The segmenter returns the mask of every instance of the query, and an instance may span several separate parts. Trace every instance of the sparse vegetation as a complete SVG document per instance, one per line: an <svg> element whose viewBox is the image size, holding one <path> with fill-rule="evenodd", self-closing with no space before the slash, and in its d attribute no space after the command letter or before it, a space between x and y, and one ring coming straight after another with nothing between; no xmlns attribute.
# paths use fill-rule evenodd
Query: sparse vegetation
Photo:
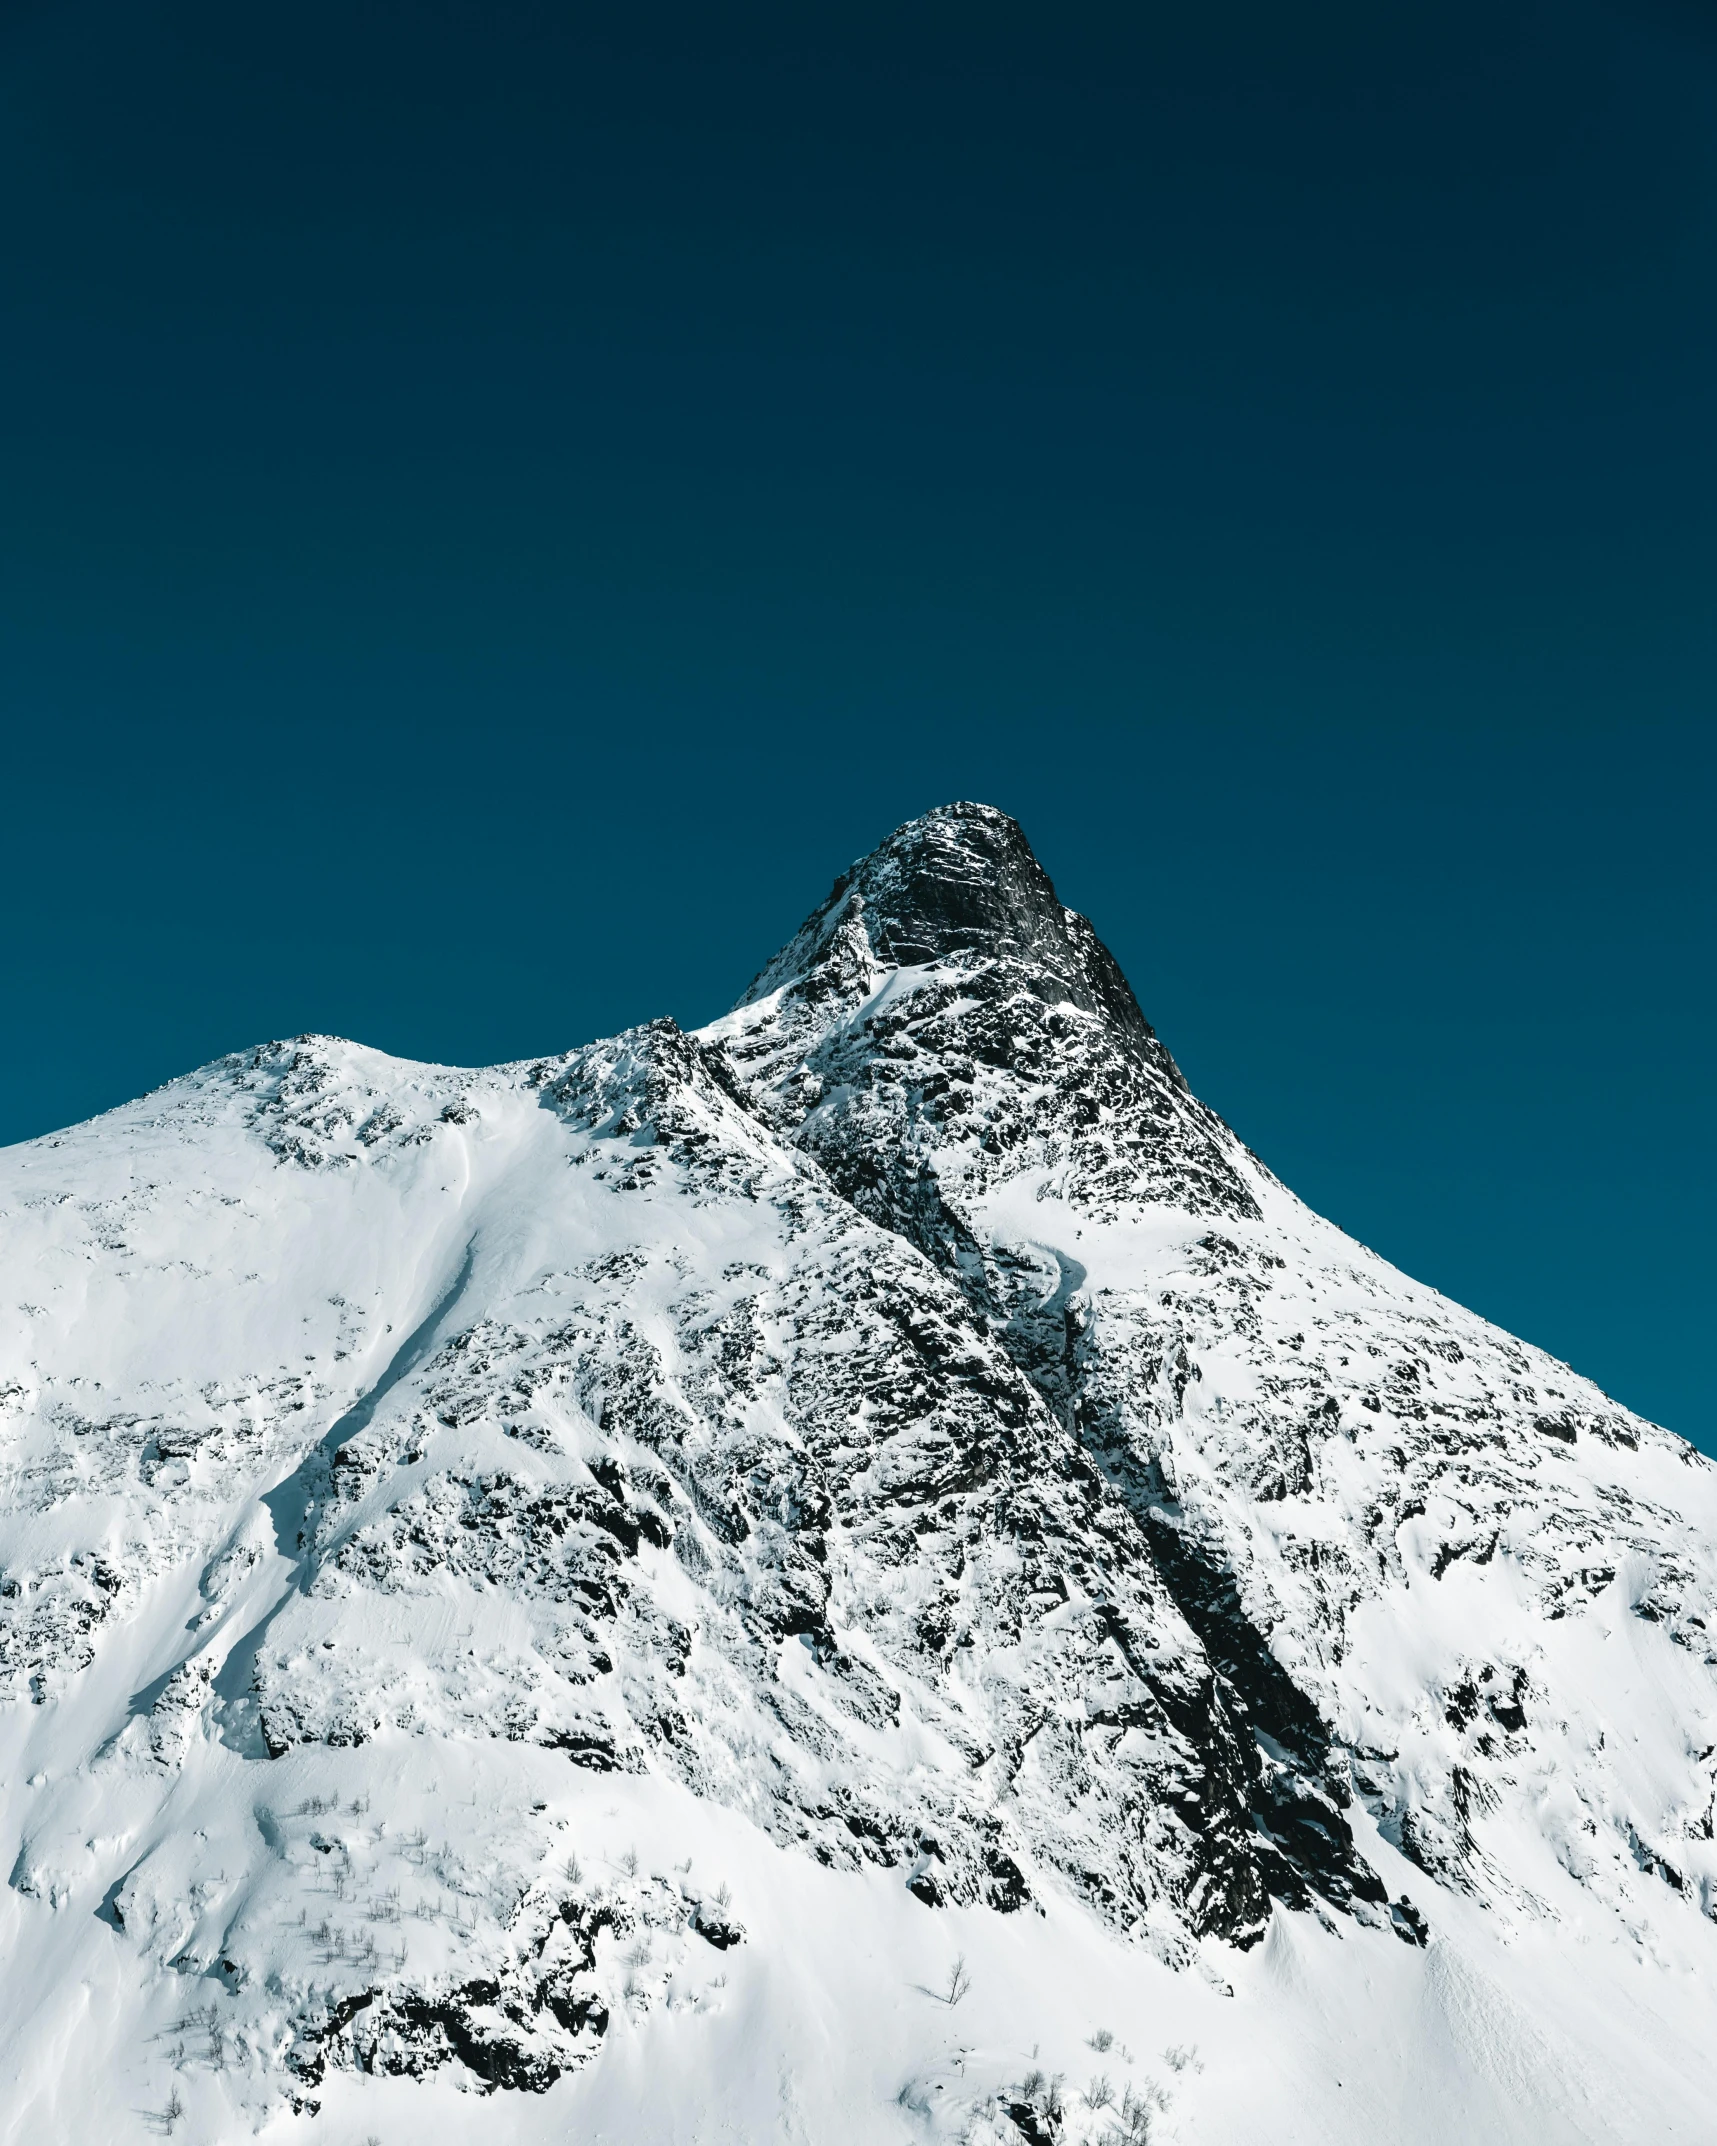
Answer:
<svg viewBox="0 0 1717 2146"><path fill-rule="evenodd" d="M1019 2098L1035 2109L1052 2125L1060 2124L1065 2113L1062 2076L1058 2074L1051 2076L1034 2067L1023 2079L1018 2090Z"/></svg>
<svg viewBox="0 0 1717 2146"><path fill-rule="evenodd" d="M1106 2054L1114 2045L1114 2037L1111 2031L1105 2028L1097 2028L1088 2039L1088 2046L1099 2054Z"/></svg>
<svg viewBox="0 0 1717 2146"><path fill-rule="evenodd" d="M1103 2146L1149 2146L1155 2127L1155 2110L1150 2101L1129 2089L1124 2095L1115 2119L1103 2133Z"/></svg>

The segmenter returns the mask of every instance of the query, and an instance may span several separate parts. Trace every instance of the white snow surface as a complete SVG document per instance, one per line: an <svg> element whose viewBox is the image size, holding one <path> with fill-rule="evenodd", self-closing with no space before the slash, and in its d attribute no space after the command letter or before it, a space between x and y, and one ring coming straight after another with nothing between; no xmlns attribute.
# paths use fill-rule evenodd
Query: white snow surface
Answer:
<svg viewBox="0 0 1717 2146"><path fill-rule="evenodd" d="M1058 931L1013 823L968 805L914 823L846 879L735 1012L694 1038L665 1023L549 1060L472 1072L414 1064L317 1036L228 1057L102 1119L0 1155L0 2139L787 2141L1706 2141L1717 2135L1716 1470L1558 1363L1415 1283L1306 1209L1200 1104L1106 980L1081 919L1048 949L987 914L906 945L926 871L942 887L990 842Z"/></svg>

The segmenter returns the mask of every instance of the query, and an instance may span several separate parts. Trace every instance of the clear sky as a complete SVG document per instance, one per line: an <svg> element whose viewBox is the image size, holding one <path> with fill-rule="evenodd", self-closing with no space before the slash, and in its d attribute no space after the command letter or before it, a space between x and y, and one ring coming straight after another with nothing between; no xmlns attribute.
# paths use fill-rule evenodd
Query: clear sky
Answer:
<svg viewBox="0 0 1717 2146"><path fill-rule="evenodd" d="M1713 1449L1713 718L1717 713L1717 17L1707 0L1327 6L729 6L19 1L0 10L0 708L4 718L0 1141L75 1121L231 1047L311 1028L463 1063L556 1049L666 1011L690 1025L724 1008L851 857L933 802L978 796L1019 815L1066 899L1090 913L1195 1085L1302 1194L1380 1250Z"/></svg>

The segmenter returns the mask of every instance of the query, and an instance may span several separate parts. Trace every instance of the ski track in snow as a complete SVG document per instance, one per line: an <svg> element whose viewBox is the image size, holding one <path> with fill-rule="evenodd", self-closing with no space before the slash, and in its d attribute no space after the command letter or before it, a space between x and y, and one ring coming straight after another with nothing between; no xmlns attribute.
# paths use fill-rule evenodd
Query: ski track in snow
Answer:
<svg viewBox="0 0 1717 2146"><path fill-rule="evenodd" d="M228 1058L89 1124L0 1156L0 2138L663 2141L1493 2141L1709 2140L1717 1934L1717 1478L1704 1460L1556 1363L1395 1271L1305 1208L1191 1095L1090 926L1063 910L1011 820L959 805L907 826L846 876L733 1012L694 1037L665 1022L552 1059L473 1073L308 1037Z"/></svg>

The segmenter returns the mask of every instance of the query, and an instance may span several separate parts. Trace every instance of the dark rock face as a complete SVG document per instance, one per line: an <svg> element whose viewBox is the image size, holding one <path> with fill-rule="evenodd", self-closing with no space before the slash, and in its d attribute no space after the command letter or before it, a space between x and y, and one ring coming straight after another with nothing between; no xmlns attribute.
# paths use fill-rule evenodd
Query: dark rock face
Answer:
<svg viewBox="0 0 1717 2146"><path fill-rule="evenodd" d="M456 2060L484 2093L500 2090L542 2092L590 2056L609 2027L609 2011L596 1985L597 1940L605 1930L619 1936L668 1922L658 1901L632 1902L599 1895L594 1898L523 1902L515 1918L518 1956L502 1974L480 1976L429 1991L396 1985L361 1989L300 2018L298 2037L288 2054L288 2066L307 2087L321 2083L331 2061L379 2076L422 2077Z"/></svg>
<svg viewBox="0 0 1717 2146"><path fill-rule="evenodd" d="M1025 988L1048 1004L1067 1002L1111 1025L1117 1042L1149 1048L1169 1078L1185 1088L1172 1061L1157 1041L1119 967L1084 919L1063 907L1017 822L992 807L962 802L942 807L905 826L836 881L829 897L751 985L742 1005L823 972L844 934L857 925L881 968L912 968L957 958L966 967L985 960L1009 963Z"/></svg>
<svg viewBox="0 0 1717 2146"><path fill-rule="evenodd" d="M848 873L717 1030L738 1075L768 1120L816 1158L861 1210L974 1282L982 1265L961 1210L988 1187L1032 1169L1103 1217L1157 1201L1198 1213L1255 1216L1259 1210L1232 1134L1192 1096L1111 956L1084 919L1063 908L1015 821L989 807L957 803L907 825Z"/></svg>
<svg viewBox="0 0 1717 2146"><path fill-rule="evenodd" d="M1344 1765L1316 1708L1293 1682L1242 1609L1235 1580L1216 1556L1153 1502L1142 1516L1147 1542L1175 1601L1204 1646L1220 1701L1211 1710L1210 1726L1227 1728L1219 1748L1235 1755L1230 1768L1232 1794L1257 1833L1248 1860L1256 1894L1230 1903L1226 1936L1249 1931L1264 1895L1305 1910L1313 1893L1344 1909L1358 1899L1378 1906L1387 1899L1385 1886L1358 1855L1343 1811L1351 1800Z"/></svg>

